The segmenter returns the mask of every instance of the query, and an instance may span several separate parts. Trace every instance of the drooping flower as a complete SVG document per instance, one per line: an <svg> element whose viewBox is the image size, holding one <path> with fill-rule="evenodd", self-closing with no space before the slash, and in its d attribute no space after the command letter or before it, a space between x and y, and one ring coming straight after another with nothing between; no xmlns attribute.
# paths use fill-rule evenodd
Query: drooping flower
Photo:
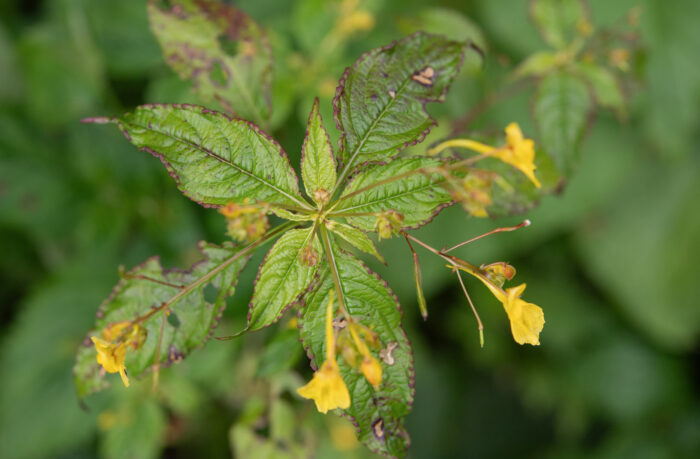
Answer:
<svg viewBox="0 0 700 459"><path fill-rule="evenodd" d="M502 303L510 321L511 329L514 340L520 344L524 344L539 345L539 335L543 328L545 321L542 309L536 305L525 301L520 298L526 287L525 283L503 290L484 277L476 276L479 279L487 286L498 300Z"/></svg>
<svg viewBox="0 0 700 459"><path fill-rule="evenodd" d="M94 336L91 339L95 346L97 353L97 362L109 373L119 373L125 386L129 388L129 380L126 371L125 364L125 360L127 348L127 343L123 342L113 343Z"/></svg>
<svg viewBox="0 0 700 459"><path fill-rule="evenodd" d="M315 372L311 381L301 388L297 389L297 393L301 396L308 399L313 399L319 412L326 414L328 410L339 408L348 408L351 402L349 393L340 373L339 367L336 360L335 349L336 345L333 327L334 299L332 290L331 290L326 311L326 328L325 332L326 350L326 359L317 372Z"/></svg>
<svg viewBox="0 0 700 459"><path fill-rule="evenodd" d="M349 322L348 327L349 332L356 347L363 357L362 361L360 365L360 370L368 382L377 390L382 380L382 368L381 364L376 358L372 356L367 345L375 346L379 345L377 336L370 330L354 322Z"/></svg>

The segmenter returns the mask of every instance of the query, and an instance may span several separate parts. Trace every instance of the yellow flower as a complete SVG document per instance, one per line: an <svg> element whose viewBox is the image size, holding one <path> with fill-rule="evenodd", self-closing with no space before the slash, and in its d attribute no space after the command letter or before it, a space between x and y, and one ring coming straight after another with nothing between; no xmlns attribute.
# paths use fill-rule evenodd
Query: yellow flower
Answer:
<svg viewBox="0 0 700 459"><path fill-rule="evenodd" d="M441 143L435 147L428 150L427 154L431 156L439 153L448 148L457 147L466 148L482 154L495 157L508 164L512 165L518 169L531 180L536 187L540 188L541 184L535 176L534 171L536 168L534 164L535 152L533 140L524 138L521 130L518 124L514 122L508 125L505 130L507 143L503 147L497 148L469 139L452 139Z"/></svg>
<svg viewBox="0 0 700 459"><path fill-rule="evenodd" d="M376 335L369 330L353 322L349 322L348 327L350 334L355 345L359 351L363 356L363 360L360 366L360 370L370 384L377 390L382 379L382 367L378 360L371 355L366 342L369 337L370 345L379 343L374 341L377 339ZM357 331L358 328L365 333L365 339L362 339Z"/></svg>
<svg viewBox="0 0 700 459"><path fill-rule="evenodd" d="M517 168L532 181L537 188L541 187L540 183L533 173L536 168L534 164L535 152L533 140L524 138L521 129L517 123L511 123L505 128L507 143L505 147L492 151L492 155Z"/></svg>
<svg viewBox="0 0 700 459"><path fill-rule="evenodd" d="M524 344L539 345L539 335L543 328L545 322L543 312L541 308L534 304L526 302L520 298L526 287L524 283L518 286L503 290L481 276L477 276L491 291L498 300L502 302L509 319L511 326L511 330L514 340L520 344Z"/></svg>
<svg viewBox="0 0 700 459"><path fill-rule="evenodd" d="M114 373L119 372L122 380L125 386L129 388L129 381L124 363L127 349L127 345L126 342L112 343L96 337L91 337L97 351L97 362L109 373Z"/></svg>
<svg viewBox="0 0 700 459"><path fill-rule="evenodd" d="M331 290L326 311L326 360L319 369L315 372L311 381L303 387L297 389L297 393L301 396L305 398L314 400L318 411L325 414L329 410L337 408L348 408L350 405L350 395L340 373L335 354L335 340L333 326L334 299L333 290Z"/></svg>
<svg viewBox="0 0 700 459"><path fill-rule="evenodd" d="M340 374L338 365L336 361L327 360L315 374L310 382L297 390L298 394L305 398L314 400L318 411L325 414L329 410L337 408L348 408L350 405L350 396L347 388Z"/></svg>

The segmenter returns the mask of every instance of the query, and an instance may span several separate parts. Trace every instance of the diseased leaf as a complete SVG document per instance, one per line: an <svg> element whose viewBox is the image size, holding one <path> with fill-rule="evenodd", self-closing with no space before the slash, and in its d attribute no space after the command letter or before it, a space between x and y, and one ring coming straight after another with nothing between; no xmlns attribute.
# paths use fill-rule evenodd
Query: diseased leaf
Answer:
<svg viewBox="0 0 700 459"><path fill-rule="evenodd" d="M558 72L550 75L541 81L534 99L533 113L540 135L542 146L553 159L556 166L562 174L567 175L573 170L578 160L580 144L586 127L589 112L592 105L588 89L585 83L576 77L564 72Z"/></svg>
<svg viewBox="0 0 700 459"><path fill-rule="evenodd" d="M395 210L404 215L403 228L415 228L428 222L444 207L453 200L448 192L439 186L445 180L443 176L430 169L443 165L440 159L424 157L397 158L389 163L369 164L353 177L343 192L335 212L348 215L347 222L363 231L374 231L376 216L350 216L350 214L365 213L376 213L388 210ZM384 180L388 182L365 190L365 188ZM391 181L386 180L405 173L407 176ZM424 172L410 173L419 169Z"/></svg>
<svg viewBox="0 0 700 459"><path fill-rule="evenodd" d="M221 113L197 106L187 105L152 105L138 106L135 111L117 119L119 125L129 141L138 147L160 158L178 184L179 189L187 196L205 206L218 206L233 202L243 203L246 199L280 204L307 206L301 198L296 175L280 145L251 123L242 120L232 119Z"/></svg>
<svg viewBox="0 0 700 459"><path fill-rule="evenodd" d="M322 254L321 246L318 240L314 235L313 227L302 229L290 230L279 239L268 252L261 266L255 283L254 292L249 308L247 330L256 330L270 325L278 320L282 313L308 289L318 268L318 261ZM307 246L311 246L316 253L317 261L311 266L301 261L302 253Z"/></svg>
<svg viewBox="0 0 700 459"><path fill-rule="evenodd" d="M577 27L582 21L587 20L587 13L582 0L531 0L530 5L530 10L532 18L542 37L546 42L555 47L561 49L566 47L573 39L577 32Z"/></svg>
<svg viewBox="0 0 700 459"><path fill-rule="evenodd" d="M435 122L424 109L426 102L442 102L449 86L460 69L465 44L447 40L442 37L419 32L386 47L373 50L361 56L352 67L345 70L334 99L334 116L338 129L342 131L340 158L348 171L360 162L387 159L397 154L400 149L422 141Z"/></svg>
<svg viewBox="0 0 700 459"><path fill-rule="evenodd" d="M403 457L410 441L404 426L404 418L410 411L414 396L413 381L414 377L412 352L407 338L401 326L401 314L398 303L393 293L380 278L353 256L336 251L335 256L342 292L348 311L354 320L372 329L377 335L383 349L388 349L385 358L375 355L382 364L383 376L379 389L375 391L359 371L351 367L341 356L338 360L341 373L350 393L351 406L342 412L349 416L358 429L358 437L370 450L394 457ZM334 288L334 283L328 264L324 263L319 284L307 298L305 308L300 311L301 338L314 368L318 368L325 357L325 311L330 290Z"/></svg>
<svg viewBox="0 0 700 459"><path fill-rule="evenodd" d="M238 8L219 2L208 0L170 0L167 6L161 6L158 1L151 0L148 5L151 28L160 43L167 62L180 76L193 82L195 91L203 98L216 100L239 117L264 125L271 114L272 52L266 36L262 28Z"/></svg>
<svg viewBox="0 0 700 459"><path fill-rule="evenodd" d="M602 107L609 108L620 112L624 110L625 100L621 87L613 72L606 68L593 63L579 63L576 69L590 86L597 103Z"/></svg>
<svg viewBox="0 0 700 459"><path fill-rule="evenodd" d="M194 349L204 344L208 339L226 305L225 298L233 294L238 275L249 258L245 256L235 256L240 251L229 244L218 246L207 243L200 243L200 250L206 258L193 266L190 271L164 270L157 257L150 258L125 274L110 296L100 307L94 330L88 336L97 336L109 325L117 322L128 321L145 314L183 291L182 287L192 283L225 262L230 263L209 281L192 289L169 307L171 316L177 317L177 321L165 320L158 362L162 365L168 365L185 357ZM137 377L153 366L164 312L159 312L140 323L147 333L144 344L138 349L128 348L125 365L130 377ZM75 382L79 397L83 397L108 386L105 376L96 360L96 351L88 337L78 351L76 364L74 368ZM213 302L206 301L204 291L209 284L219 290Z"/></svg>
<svg viewBox="0 0 700 459"><path fill-rule="evenodd" d="M330 140L324 126L319 110L319 99L316 97L308 121L306 135L302 148L302 157L301 161L302 175L307 195L315 200L319 204L326 204L319 201L319 197L323 197L323 193L329 193L333 190L336 183L336 165Z"/></svg>
<svg viewBox="0 0 700 459"><path fill-rule="evenodd" d="M358 249L364 252L375 256L382 262L384 263L384 259L377 250L373 242L366 233L358 229L348 225L336 222L334 222L333 225L329 225L329 230L331 231Z"/></svg>

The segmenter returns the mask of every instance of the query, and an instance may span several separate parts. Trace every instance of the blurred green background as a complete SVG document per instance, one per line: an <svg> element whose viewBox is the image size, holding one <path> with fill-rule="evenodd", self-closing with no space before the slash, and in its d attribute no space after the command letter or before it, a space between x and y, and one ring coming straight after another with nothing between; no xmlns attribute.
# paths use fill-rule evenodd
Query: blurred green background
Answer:
<svg viewBox="0 0 700 459"><path fill-rule="evenodd" d="M590 0L594 26L617 24L634 5L642 8L640 28L645 53L640 84L629 93L627 117L599 111L584 143L581 163L562 194L546 198L528 215L534 225L514 233L493 236L464 248L460 255L474 263L508 260L518 268L518 281L528 283L526 298L544 308L546 323L539 348L517 346L512 340L502 307L479 285L468 283L486 326L486 348L480 349L474 320L455 280L441 262L420 252L431 318L423 323L418 315L408 249L398 237L379 246L389 266L373 265L397 292L416 359L416 402L407 422L413 441L410 458L594 457L599 458L700 458L700 271L696 265L700 249L700 122L700 4L695 0ZM215 211L203 209L180 195L159 161L133 148L115 128L80 124L81 117L119 114L143 102L198 102L167 66L149 29L143 0L2 0L0 12L0 458L123 457L229 457L232 437L239 457L254 457L242 451L255 430L279 442L293 438L318 450L318 457L371 457L348 436L348 424L317 414L311 405L287 394L310 374L305 357L294 347L282 369L264 365L263 345L286 325L230 342L212 341L180 365L163 371L160 392L151 394L149 378L127 390L119 386L88 400L84 411L75 398L71 370L75 351L92 324L98 306L118 280L118 265L133 266L153 254L161 255L165 266L188 266L195 258L197 240L223 241L225 224ZM370 26L327 48L318 50L339 8L337 2L269 0L233 1L268 29L276 55L274 134L297 167L307 112L315 95L320 95L326 124L331 129L330 100L338 76L360 53L423 27L471 35L488 51L483 70L476 59L465 70L442 106L431 107L447 134L449 125L496 88L501 78L526 56L546 47L527 17L525 0L433 1L461 13L474 23L443 13L426 12L426 1L361 1L373 18ZM416 234L438 246L453 244L498 225L519 222L519 217L491 221L471 218L453 207ZM525 91L487 110L476 126L499 128L518 120L526 134L535 134L528 107L532 93ZM249 265L217 334L226 335L242 323L260 253Z"/></svg>

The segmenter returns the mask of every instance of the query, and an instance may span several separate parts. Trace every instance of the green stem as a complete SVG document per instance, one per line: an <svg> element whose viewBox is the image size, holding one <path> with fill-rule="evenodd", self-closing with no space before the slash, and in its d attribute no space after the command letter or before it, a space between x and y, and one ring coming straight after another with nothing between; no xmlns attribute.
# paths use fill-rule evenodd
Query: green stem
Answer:
<svg viewBox="0 0 700 459"><path fill-rule="evenodd" d="M334 251L333 253L331 243L325 226L320 226L319 230L329 264L333 278L335 289L338 297L339 307L342 313L349 322L351 318L346 306L344 294L341 283L336 261Z"/></svg>

